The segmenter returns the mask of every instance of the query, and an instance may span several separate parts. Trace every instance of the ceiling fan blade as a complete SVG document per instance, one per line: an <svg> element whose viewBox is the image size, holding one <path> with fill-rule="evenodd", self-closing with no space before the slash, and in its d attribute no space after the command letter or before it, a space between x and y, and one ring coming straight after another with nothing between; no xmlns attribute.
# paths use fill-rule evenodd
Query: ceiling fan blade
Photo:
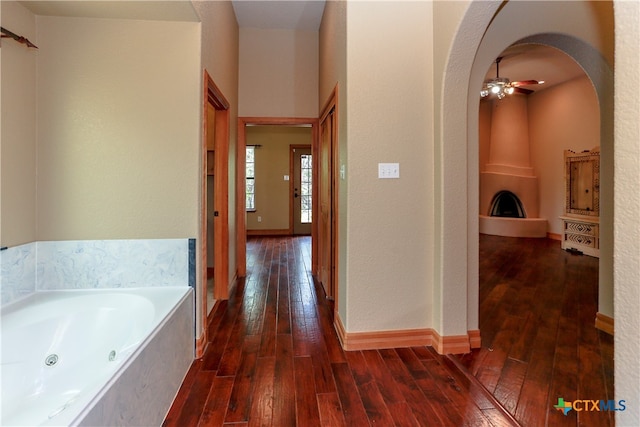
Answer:
<svg viewBox="0 0 640 427"><path fill-rule="evenodd" d="M517 81L511 82L511 85L515 87L518 87L530 85L536 85L541 83L540 81L536 80L525 80L523 81Z"/></svg>
<svg viewBox="0 0 640 427"><path fill-rule="evenodd" d="M520 87L514 87L514 92L523 94L527 95L534 92L533 90Z"/></svg>

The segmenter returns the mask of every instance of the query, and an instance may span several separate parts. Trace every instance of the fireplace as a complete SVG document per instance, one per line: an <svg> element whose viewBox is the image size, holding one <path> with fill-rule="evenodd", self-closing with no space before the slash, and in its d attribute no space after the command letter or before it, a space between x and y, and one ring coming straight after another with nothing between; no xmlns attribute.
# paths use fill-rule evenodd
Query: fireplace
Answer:
<svg viewBox="0 0 640 427"><path fill-rule="evenodd" d="M480 169L479 232L486 234L515 237L547 237L547 220L539 217L539 203L538 178L531 167L528 125L527 100L525 95L512 95L496 101L481 101L481 118L491 125L480 135L486 139L479 146L486 147Z"/></svg>
<svg viewBox="0 0 640 427"><path fill-rule="evenodd" d="M490 216L498 217L521 218L526 218L522 205L518 197L510 191L499 191L494 197L491 205Z"/></svg>

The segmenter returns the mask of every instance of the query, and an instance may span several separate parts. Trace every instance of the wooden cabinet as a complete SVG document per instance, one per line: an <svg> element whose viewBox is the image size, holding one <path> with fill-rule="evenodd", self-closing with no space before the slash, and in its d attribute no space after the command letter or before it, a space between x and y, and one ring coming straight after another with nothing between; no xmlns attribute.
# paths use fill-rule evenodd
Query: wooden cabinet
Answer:
<svg viewBox="0 0 640 427"><path fill-rule="evenodd" d="M562 244L563 250L578 251L590 256L599 257L599 177L600 157L599 148L578 153L568 150L564 152L565 166L565 214L560 217L563 223Z"/></svg>
<svg viewBox="0 0 640 427"><path fill-rule="evenodd" d="M598 218L581 218L561 216L563 223L562 249L569 250L576 250L590 256L599 257L599 223Z"/></svg>

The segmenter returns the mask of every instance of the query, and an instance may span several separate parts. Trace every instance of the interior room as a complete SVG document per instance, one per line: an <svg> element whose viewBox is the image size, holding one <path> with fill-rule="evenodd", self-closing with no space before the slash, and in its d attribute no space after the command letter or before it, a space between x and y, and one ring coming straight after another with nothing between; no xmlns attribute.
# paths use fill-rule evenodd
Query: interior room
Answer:
<svg viewBox="0 0 640 427"><path fill-rule="evenodd" d="M626 1L410 1L390 2L346 1L21 1L1 1L1 171L0 240L2 307L2 424L169 425L177 420L175 402L197 402L201 416L217 373L205 369L218 326L241 296L247 309L256 256L274 242L302 269L322 325L311 336L335 339L318 366L306 355L287 366L312 367L317 387L321 377L351 378L357 385L312 398L320 417L361 413L371 423L377 413L362 402L355 413L347 406L375 388L384 401L384 387L346 368L360 362L413 366L415 375L477 365L462 356L488 352L494 336L483 317L483 239L536 239L597 271L595 315L583 321L594 333L612 336L615 392L609 423L638 426L639 375L640 229L636 218L640 205L639 63L640 4ZM297 187L291 180L292 147L310 146L313 159L312 231L294 232L290 201ZM247 147L255 147L256 162L273 143L251 138L262 125L292 138L276 149L283 152L254 181L280 191L247 207ZM527 82L499 101L480 96L488 83ZM390 391L395 400L388 414L411 413L418 425L427 416ZM548 417L564 417L558 395L538 410ZM495 401L491 408L514 425L527 425ZM180 395L202 383L200 400ZM235 397L230 379L214 383ZM606 399L591 395L564 396L565 400ZM455 384L471 384L471 377L455 376ZM76 376L64 367L83 362ZM538 260L518 258L533 267ZM275 394L278 382L266 383ZM25 380L24 371L39 373Z"/></svg>

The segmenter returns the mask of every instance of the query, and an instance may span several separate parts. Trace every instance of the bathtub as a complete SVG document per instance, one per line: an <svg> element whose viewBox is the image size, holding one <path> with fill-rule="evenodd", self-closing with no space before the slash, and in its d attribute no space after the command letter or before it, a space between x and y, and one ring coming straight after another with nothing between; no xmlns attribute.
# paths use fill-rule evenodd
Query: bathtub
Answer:
<svg viewBox="0 0 640 427"><path fill-rule="evenodd" d="M193 291L189 286L179 287L154 287L130 289L107 289L40 291L2 308L1 369L1 405L0 426L56 426L79 425L95 426L140 425L150 426L161 424L193 359L194 354Z"/></svg>

